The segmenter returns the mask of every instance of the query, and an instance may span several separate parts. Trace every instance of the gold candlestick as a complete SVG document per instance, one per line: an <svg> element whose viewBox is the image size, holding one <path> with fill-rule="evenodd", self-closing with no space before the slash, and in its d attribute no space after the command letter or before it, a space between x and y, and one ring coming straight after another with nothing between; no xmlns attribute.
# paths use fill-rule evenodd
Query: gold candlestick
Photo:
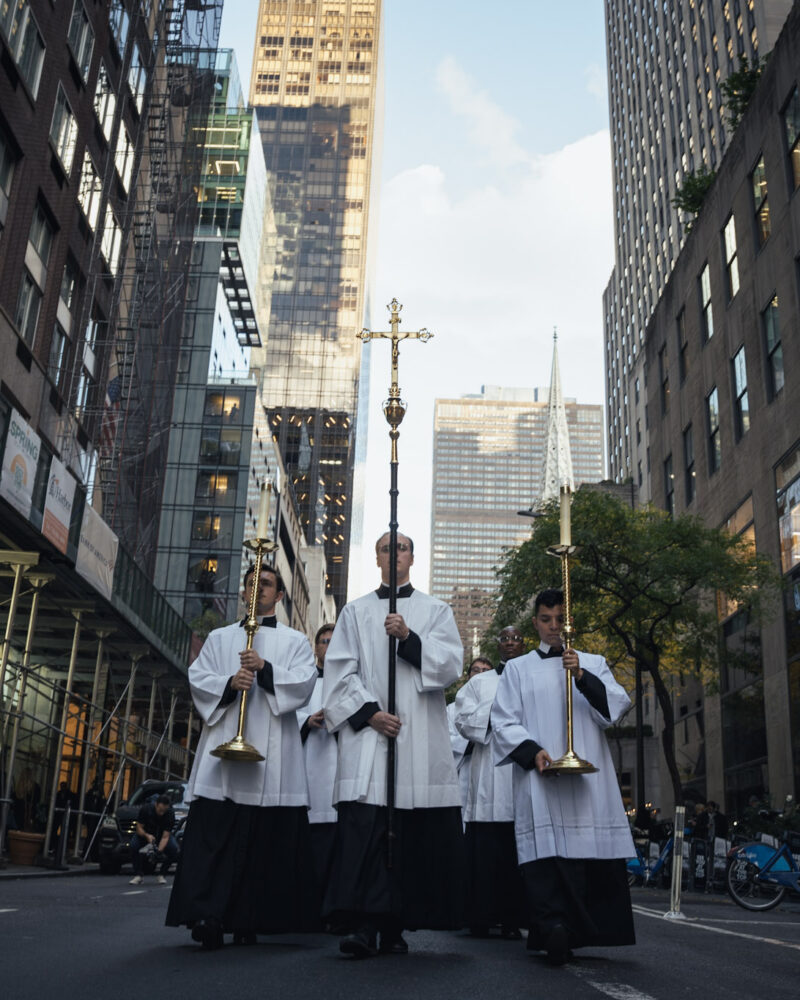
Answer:
<svg viewBox="0 0 800 1000"><path fill-rule="evenodd" d="M571 600L570 558L578 549L571 544L570 506L570 487L565 485L561 487L560 529L561 544L548 547L548 553L561 559L564 622L562 637L565 650L572 647L575 631L572 623ZM573 751L573 680L571 671L565 669L566 681L566 706L567 750L561 757L554 761L543 771L543 775L574 774L594 773L599 769L592 764L581 758Z"/></svg>
<svg viewBox="0 0 800 1000"><path fill-rule="evenodd" d="M257 531L258 537L245 541L243 545L255 553L254 571L247 616L244 623L244 627L247 637L245 650L250 650L253 646L254 637L259 627L259 621L256 615L261 582L261 570L264 553L273 553L279 546L267 537L269 509L271 494L271 484L262 487ZM237 734L233 739L221 744L211 751L211 755L225 760L246 761L261 761L266 759L255 747L244 739L244 728L248 696L248 691L242 691L239 706Z"/></svg>

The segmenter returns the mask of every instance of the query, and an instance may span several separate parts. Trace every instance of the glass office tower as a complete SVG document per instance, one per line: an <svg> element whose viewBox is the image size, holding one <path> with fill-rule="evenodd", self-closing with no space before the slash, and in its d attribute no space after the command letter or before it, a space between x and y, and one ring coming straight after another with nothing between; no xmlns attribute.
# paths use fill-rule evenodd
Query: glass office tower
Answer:
<svg viewBox="0 0 800 1000"><path fill-rule="evenodd" d="M379 65L381 0L261 0L249 101L255 107L272 188L277 238L271 312L261 386L273 434L278 443L296 499L307 543L325 545L328 587L340 608L346 598L349 549L353 516L355 428L362 346L356 334L364 326L371 198L378 157L382 97Z"/></svg>

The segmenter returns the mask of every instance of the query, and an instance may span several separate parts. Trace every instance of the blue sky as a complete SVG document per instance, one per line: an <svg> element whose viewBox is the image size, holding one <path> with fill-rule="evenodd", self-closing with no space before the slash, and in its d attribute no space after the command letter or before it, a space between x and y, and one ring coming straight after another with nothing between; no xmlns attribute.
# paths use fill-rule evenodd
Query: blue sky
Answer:
<svg viewBox="0 0 800 1000"><path fill-rule="evenodd" d="M613 219L605 60L603 0L574 0L562 4L537 0L385 0L384 52L386 87L381 193L372 325L384 329L384 305L395 295L403 304L407 328L429 327L436 335L428 345L408 345L401 355L400 383L410 408L400 438L400 524L417 542L416 582L427 588L433 399L478 392L482 384L538 386L548 384L554 325L558 327L563 393L582 402L603 403L602 294L613 266ZM374 420L370 421L364 555L353 552L352 583L355 592L370 587L375 573L370 540L386 528L388 441L380 404L388 384L389 354L375 345L372 376ZM226 0L220 44L235 49L247 92L258 0Z"/></svg>

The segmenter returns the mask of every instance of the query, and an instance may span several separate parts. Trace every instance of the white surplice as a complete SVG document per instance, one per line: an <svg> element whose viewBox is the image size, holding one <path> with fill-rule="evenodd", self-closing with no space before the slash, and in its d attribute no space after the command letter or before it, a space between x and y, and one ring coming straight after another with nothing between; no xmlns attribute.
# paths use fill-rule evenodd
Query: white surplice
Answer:
<svg viewBox="0 0 800 1000"><path fill-rule="evenodd" d="M333 803L333 790L337 765L337 740L324 726L320 728L309 727L307 737L303 747L304 762L308 784L310 806L308 818L311 824L336 823L337 813ZM309 702L297 714L298 724L301 729L308 718L322 708L322 697L323 679L320 675L317 679Z"/></svg>
<svg viewBox="0 0 800 1000"><path fill-rule="evenodd" d="M494 754L494 738L490 724L490 714L501 675L493 670L481 673L472 678L459 691L455 701L455 724L460 734L472 744L473 748L469 755L468 786L464 815L465 822L511 822L514 818L513 785L511 768L495 767Z"/></svg>
<svg viewBox="0 0 800 1000"><path fill-rule="evenodd" d="M197 748L186 797L188 802L200 797L219 800L228 799L243 805L268 806L307 806L309 802L301 742L296 713L310 698L318 674L307 636L278 622L276 628L261 626L254 635L253 649L273 667L274 693L268 693L255 682L248 693L244 736L267 760L257 762L224 760L210 755L211 750L236 736L238 726L239 696L223 708L219 704L228 681L240 667L239 653L246 648L246 632L238 623L211 631L198 657L189 668L189 680L195 707L205 723Z"/></svg>
<svg viewBox="0 0 800 1000"><path fill-rule="evenodd" d="M455 724L455 702L450 702L446 708L451 747L458 777L462 810L465 808L469 784L470 758L463 756L469 742L457 731Z"/></svg>
<svg viewBox="0 0 800 1000"><path fill-rule="evenodd" d="M630 705L630 698L614 678L602 656L579 652L579 664L602 682L606 689L610 720L594 709L573 684L574 752L600 769L596 774L543 776L534 769L528 771L511 761L510 754L526 740L533 740L556 760L566 749L566 677L561 657L543 659L534 651L509 661L500 679L491 714L491 723L495 739L495 759L498 764L512 764L517 848L520 864L548 857L612 859L634 857L635 850L604 730L619 719Z"/></svg>
<svg viewBox="0 0 800 1000"><path fill-rule="evenodd" d="M461 802L449 735L444 690L458 678L462 669L463 649L450 607L443 602L414 589L410 596L397 599L397 609L410 629L421 638L421 670L397 657L396 686L396 712L402 723L396 742L396 807L403 809L460 806ZM329 731L338 733L338 765L333 802L350 801L382 806L386 804L387 738L368 725L356 733L348 720L365 705L374 701L386 712L388 701L388 638L383 627L390 603L373 592L344 606L326 655L323 690L323 705Z"/></svg>

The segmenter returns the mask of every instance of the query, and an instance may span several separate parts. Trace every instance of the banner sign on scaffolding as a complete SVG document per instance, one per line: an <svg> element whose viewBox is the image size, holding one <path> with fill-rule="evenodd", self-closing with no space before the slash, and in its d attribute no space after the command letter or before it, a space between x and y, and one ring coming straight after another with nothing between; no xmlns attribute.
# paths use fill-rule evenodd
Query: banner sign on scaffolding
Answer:
<svg viewBox="0 0 800 1000"><path fill-rule="evenodd" d="M26 518L30 518L33 490L41 444L40 438L22 418L16 409L12 409L8 429L2 468L0 475L0 495L5 499Z"/></svg>
<svg viewBox="0 0 800 1000"><path fill-rule="evenodd" d="M51 463L43 515L42 532L61 552L66 554L76 485L76 481L69 473L66 467L54 456Z"/></svg>
<svg viewBox="0 0 800 1000"><path fill-rule="evenodd" d="M75 569L106 598L111 598L118 547L118 538L92 506L87 505L84 510Z"/></svg>

